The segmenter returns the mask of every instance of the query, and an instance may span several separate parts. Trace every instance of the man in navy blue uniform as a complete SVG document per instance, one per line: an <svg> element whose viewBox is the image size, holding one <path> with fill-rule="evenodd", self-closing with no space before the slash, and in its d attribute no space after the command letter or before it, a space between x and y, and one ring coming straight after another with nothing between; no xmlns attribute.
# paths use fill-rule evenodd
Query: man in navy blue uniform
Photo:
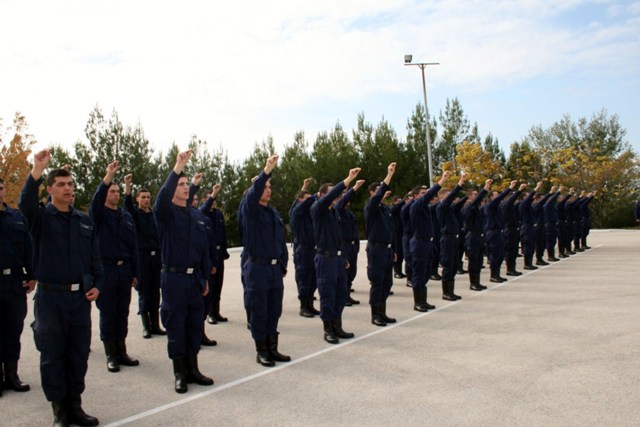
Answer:
<svg viewBox="0 0 640 427"><path fill-rule="evenodd" d="M422 186L415 186L410 192L404 205L401 209L400 215L402 223L402 245L405 262L406 286L408 287L412 287L412 274L413 263L412 252L410 246L410 242L413 235L413 231L411 223L410 210L415 199L422 188ZM429 271L430 273L431 266L429 266ZM425 191L428 188L424 187Z"/></svg>
<svg viewBox="0 0 640 427"><path fill-rule="evenodd" d="M479 282L483 259L484 235L484 219L480 210L480 205L489 192L493 181L490 179L486 179L484 188L479 192L475 190L471 191L468 198L468 201L462 211L464 222L465 220L465 247L468 258L468 271L470 282L470 290L481 291L487 288Z"/></svg>
<svg viewBox="0 0 640 427"><path fill-rule="evenodd" d="M346 306L350 306L360 304L360 301L353 299L350 295L353 283L357 274L357 263L360 246L359 230L355 214L349 207L355 193L365 182L364 180L357 180L354 186L346 191L337 202L335 207L338 211L341 221L342 232L343 252L348 264L347 273L347 286L348 290Z"/></svg>
<svg viewBox="0 0 640 427"><path fill-rule="evenodd" d="M393 220L395 236L396 257L396 261L394 264L394 277L400 279L406 278L407 276L403 272L402 266L404 261L404 249L402 244L403 226L401 215L401 211L405 204L405 198L398 196L393 198L392 205L390 209Z"/></svg>
<svg viewBox="0 0 640 427"><path fill-rule="evenodd" d="M289 211L289 216L294 237L293 247L294 253L293 259L295 268L295 276L298 292L298 298L300 302L300 309L299 313L301 317L311 318L321 313L313 307L314 294L317 288L315 267L314 262L315 252L315 240L313 232L313 225L311 217L310 209L316 199L308 190L313 178L306 178L301 189L298 193Z"/></svg>
<svg viewBox="0 0 640 427"><path fill-rule="evenodd" d="M256 361L264 366L274 366L275 362L286 362L292 359L288 356L278 352L278 322L281 315L284 288L283 279L287 272L288 256L285 239L283 222L277 210L269 205L271 198L271 174L280 156L272 155L267 160L263 170L247 192L241 208L244 228L243 235L247 259L245 265L245 282L251 332L256 348Z"/></svg>
<svg viewBox="0 0 640 427"><path fill-rule="evenodd" d="M443 278L439 273L441 258L441 225L437 214L437 210L440 205L440 200L437 195L432 200L429 207L431 211L433 234L433 256L431 268L431 274L430 279L439 281Z"/></svg>
<svg viewBox="0 0 640 427"><path fill-rule="evenodd" d="M67 426L72 423L84 426L98 426L98 419L85 413L81 405L81 395L85 388L85 378L91 338L91 302L98 298L102 286L103 272L96 227L90 217L72 207L74 183L70 172L64 169L57 169L50 172L47 179L47 189L52 201L45 206L39 204L39 187L42 181L42 175L50 160L50 150L43 150L34 155L34 164L20 195L19 207L27 219L34 243L34 267L38 284L34 306L34 321L32 325L36 347L41 352L40 365L42 387L46 397L52 404L55 426Z"/></svg>
<svg viewBox="0 0 640 427"><path fill-rule="evenodd" d="M543 259L546 246L546 220L544 212L544 206L549 198L556 192L556 188L554 185L549 192L543 196L538 193L534 196L534 201L532 205L535 221L535 247L536 265L542 265L540 266L550 265Z"/></svg>
<svg viewBox="0 0 640 427"><path fill-rule="evenodd" d="M95 193L90 206L90 215L97 227L105 276L104 285L100 299L96 303L100 311L100 337L104 345L107 361L108 372L118 372L121 366L138 366L139 361L128 356L125 342L128 331L128 318L131 299L131 288L136 286L139 268L136 228L132 217L128 212L118 207L120 192L119 186L113 180L119 168L118 160L107 165L106 174Z"/></svg>
<svg viewBox="0 0 640 427"><path fill-rule="evenodd" d="M138 207L134 206L132 194L133 175L128 173L124 178L125 187L124 208L134 219L138 241L139 265L140 265L139 278L136 288L138 292L138 306L143 328L143 338L147 339L154 335L166 335L165 331L160 327L159 317L161 260L160 255L160 240L150 203L152 198L149 190L143 188L137 191L136 200Z"/></svg>
<svg viewBox="0 0 640 427"><path fill-rule="evenodd" d="M437 308L427 302L427 284L430 278L434 254L434 241L433 218L431 210L431 201L446 182L450 175L451 171L445 171L440 180L429 189L425 186L420 186L413 189L414 198L410 205L410 227L412 234L409 244L412 263L412 284L414 299L414 310L423 312Z"/></svg>
<svg viewBox="0 0 640 427"><path fill-rule="evenodd" d="M460 227L458 223L458 218L454 210L453 201L461 190L469 175L463 172L456 186L449 191L441 189L439 192L440 204L437 209L437 214L441 227L441 252L440 259L443 267L442 272L442 284L443 300L454 301L462 298L455 294L455 277L457 270L458 235Z"/></svg>
<svg viewBox="0 0 640 427"><path fill-rule="evenodd" d="M581 205L580 208L582 220L581 246L585 249L592 249L587 244L587 237L589 234L591 228L591 224L590 215L589 205L593 199L597 194L597 190L593 190L595 191L589 193L584 201Z"/></svg>
<svg viewBox="0 0 640 427"><path fill-rule="evenodd" d="M191 149L178 154L176 163L159 192L153 210L161 241L161 257L163 265L161 275L162 302L160 315L168 337L168 355L172 359L175 381L174 386L176 393L186 393L189 381L201 385L213 385L213 380L203 375L199 370L197 356L199 352L203 334L204 304L202 296L208 293L208 278L212 267L210 262L206 225L201 213L190 207L188 180L183 171L192 154Z"/></svg>
<svg viewBox="0 0 640 427"><path fill-rule="evenodd" d="M215 266L216 272L210 277L210 294L211 298L210 307L207 316L208 323L213 324L220 322L226 322L229 320L220 314L220 305L224 276L225 260L229 259L230 256L227 250L228 246L225 222L223 212L217 207L217 197L221 189L221 184L215 184L201 207L201 211L208 217L211 222L215 239L214 246L217 256L217 263Z"/></svg>
<svg viewBox="0 0 640 427"><path fill-rule="evenodd" d="M521 218L518 200L527 185L522 183L517 191L512 192L509 196L501 205L502 216L504 219L504 258L507 269L507 276L518 276L523 274L516 269L516 263L518 255L518 250L520 239L520 228Z"/></svg>
<svg viewBox="0 0 640 427"><path fill-rule="evenodd" d="M540 189L542 185L541 181L537 183L535 188L529 192L527 194L520 204L519 208L521 216L520 234L523 246L524 266L524 270L535 270L538 268L533 265L533 257L535 253L536 243L536 232L535 228L536 220L532 205L535 195Z"/></svg>
<svg viewBox="0 0 640 427"><path fill-rule="evenodd" d="M500 204L515 187L517 183L515 180L510 182L510 186L500 193L494 191L489 202L485 204L484 208L485 226L485 238L490 267L490 281L496 283L501 283L508 280L500 276L501 265L504 259L505 251L505 239L503 233L505 222L502 210Z"/></svg>
<svg viewBox="0 0 640 427"><path fill-rule="evenodd" d="M555 247L558 235L558 226L557 224L558 220L556 208L556 204L559 196L565 187L559 186L556 192L552 187L552 195L548 198L543 207L545 218L545 245L547 253L547 257L548 261L555 262L559 261L559 259L555 257Z"/></svg>
<svg viewBox="0 0 640 427"><path fill-rule="evenodd" d="M388 323L395 323L396 319L386 316L386 302L392 287L393 277L393 264L395 260L395 234L390 209L383 202L385 195L390 189L389 185L396 169L396 162L388 165L386 178L381 182L369 184L369 190L370 198L364 208L364 214L366 223L367 243L367 275L371 285L369 302L371 307L371 323L377 326L384 326Z"/></svg>
<svg viewBox="0 0 640 427"><path fill-rule="evenodd" d="M334 186L329 183L322 184L319 189L316 202L312 205L311 210L316 247L315 266L316 266L317 284L320 297L320 317L323 322L324 340L332 344L338 344L340 338L352 338L354 334L346 332L342 329L342 315L347 299L347 275L346 271L348 264L342 253L342 236L341 221L338 211L334 208L338 198L360 172L360 168L353 168L345 179Z"/></svg>
<svg viewBox="0 0 640 427"><path fill-rule="evenodd" d="M35 286L35 277L33 269L33 251L31 238L28 233L27 222L22 213L15 209L10 208L4 201L6 190L4 181L0 178L0 332L0 397L4 388L13 390L17 392L25 392L30 390L30 386L21 382L17 372L21 348L20 339L24 326L24 322L27 312L27 301L26 294L32 292Z"/></svg>

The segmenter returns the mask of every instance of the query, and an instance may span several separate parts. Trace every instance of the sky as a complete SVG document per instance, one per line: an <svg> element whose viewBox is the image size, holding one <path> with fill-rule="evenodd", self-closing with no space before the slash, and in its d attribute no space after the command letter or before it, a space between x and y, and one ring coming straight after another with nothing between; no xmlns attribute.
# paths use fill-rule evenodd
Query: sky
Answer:
<svg viewBox="0 0 640 427"><path fill-rule="evenodd" d="M355 128L359 113L374 126L384 119L394 128L401 141L406 139L406 122L423 96L419 67L403 65L403 55L412 53L414 62L440 62L425 69L429 113L437 117L448 99L457 98L471 123L477 123L481 137L492 134L508 154L510 144L523 138L533 125L548 127L568 113L574 121L603 110L617 115L632 147L640 153L640 1L578 0L539 1L421 0L330 0L138 1L0 0L0 117L5 128L17 110L25 115L39 148L57 144L67 147L84 138L84 127L92 109L98 105L108 117L114 109L123 123L134 126L140 122L155 151L166 151L173 142L184 149L194 134L214 148L223 147L233 160L243 160L255 145L272 136L279 152L302 130L311 144L319 132L331 130L338 121L348 133Z"/></svg>

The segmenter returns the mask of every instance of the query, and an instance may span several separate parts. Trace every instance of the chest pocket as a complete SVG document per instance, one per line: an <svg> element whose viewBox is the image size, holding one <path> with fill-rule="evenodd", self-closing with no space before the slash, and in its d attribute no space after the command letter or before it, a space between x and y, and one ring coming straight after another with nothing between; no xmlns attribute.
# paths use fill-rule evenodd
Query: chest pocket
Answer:
<svg viewBox="0 0 640 427"><path fill-rule="evenodd" d="M22 221L16 221L11 224L10 229L10 237L13 243L20 243L24 241L24 237L27 232L26 224Z"/></svg>

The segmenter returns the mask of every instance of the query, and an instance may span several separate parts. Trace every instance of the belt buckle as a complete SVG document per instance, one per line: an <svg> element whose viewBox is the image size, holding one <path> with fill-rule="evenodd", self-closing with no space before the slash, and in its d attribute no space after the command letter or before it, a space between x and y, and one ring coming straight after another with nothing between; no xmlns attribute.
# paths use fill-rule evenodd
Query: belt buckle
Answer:
<svg viewBox="0 0 640 427"><path fill-rule="evenodd" d="M71 284L70 289L70 291L79 291L80 287L80 284L78 283L74 283L76 284Z"/></svg>
<svg viewBox="0 0 640 427"><path fill-rule="evenodd" d="M270 262L271 265L276 265L277 263L277 259L272 259Z"/></svg>
<svg viewBox="0 0 640 427"><path fill-rule="evenodd" d="M116 263L117 266L120 266L124 264L124 261L122 260L118 260Z"/></svg>
<svg viewBox="0 0 640 427"><path fill-rule="evenodd" d="M156 251L154 250L155 251L151 251L150 254L151 256L155 256L156 255Z"/></svg>
<svg viewBox="0 0 640 427"><path fill-rule="evenodd" d="M387 247L387 248L391 248L392 246L392 244L388 244Z"/></svg>
<svg viewBox="0 0 640 427"><path fill-rule="evenodd" d="M221 247L220 245L217 245L216 248L217 249L219 250Z"/></svg>
<svg viewBox="0 0 640 427"><path fill-rule="evenodd" d="M340 250L338 251L337 252L337 256L340 256L342 251Z"/></svg>
<svg viewBox="0 0 640 427"><path fill-rule="evenodd" d="M10 275L11 273L11 269L9 268L5 269L3 269L2 272L3 275Z"/></svg>
<svg viewBox="0 0 640 427"><path fill-rule="evenodd" d="M186 270L186 274L193 274L194 270L194 268L190 267L192 268L187 268Z"/></svg>

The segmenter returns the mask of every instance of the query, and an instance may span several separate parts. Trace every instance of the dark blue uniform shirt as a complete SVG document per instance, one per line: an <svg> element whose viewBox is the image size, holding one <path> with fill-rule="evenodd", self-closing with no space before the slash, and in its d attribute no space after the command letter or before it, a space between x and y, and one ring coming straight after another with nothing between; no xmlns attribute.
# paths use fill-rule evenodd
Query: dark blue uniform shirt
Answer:
<svg viewBox="0 0 640 427"><path fill-rule="evenodd" d="M355 194L355 190L352 188L348 190L336 204L335 207L338 211L341 219L342 227L342 239L345 244L351 244L351 242L359 242L359 232L357 222L355 215L347 206L347 205L352 199Z"/></svg>
<svg viewBox="0 0 640 427"><path fill-rule="evenodd" d="M441 187L437 182L424 194L406 206L409 211L410 221L410 228L413 232L413 236L421 240L427 240L434 237L433 218L430 205L431 200L436 196Z"/></svg>
<svg viewBox="0 0 640 427"><path fill-rule="evenodd" d="M385 182L381 182L375 193L369 200L365 206L364 210L367 238L368 242L384 244L392 244L392 247L395 247L395 237L393 225L393 221L389 207L382 203L384 195L390 188Z"/></svg>
<svg viewBox="0 0 640 427"><path fill-rule="evenodd" d="M132 195L124 195L124 208L132 216L135 223L138 240L138 250L142 253L148 254L152 251L159 251L160 247L160 240L155 220L152 211L146 212L134 206Z"/></svg>
<svg viewBox="0 0 640 427"><path fill-rule="evenodd" d="M0 210L0 274L5 275L2 270L11 269L11 276L17 279L30 281L35 278L33 267L33 250L31 238L29 234L26 219L20 211L9 207L3 202L4 210Z"/></svg>
<svg viewBox="0 0 640 427"><path fill-rule="evenodd" d="M495 198L487 203L484 208L484 214L486 222L486 230L502 230L505 226L503 213L500 204L505 197L512 191L510 187L506 189Z"/></svg>
<svg viewBox="0 0 640 427"><path fill-rule="evenodd" d="M311 207L311 214L313 222L314 234L317 250L321 251L336 252L342 250L342 229L341 220L338 210L330 208L332 203L342 192L345 188L345 183L342 181L336 185L326 194L318 199Z"/></svg>
<svg viewBox="0 0 640 427"><path fill-rule="evenodd" d="M457 235L459 232L459 228L458 219L452 207L453 200L461 189L462 186L456 185L450 192L446 198L441 201L436 211L441 227L441 235Z"/></svg>
<svg viewBox="0 0 640 427"><path fill-rule="evenodd" d="M294 237L294 244L312 248L315 246L315 241L313 229L313 224L310 211L311 207L315 201L315 196L310 196L302 202L295 201L289 214Z"/></svg>
<svg viewBox="0 0 640 427"><path fill-rule="evenodd" d="M482 233L484 228L484 220L479 207L482 201L486 196L489 193L483 188L476 196L474 200L462 208L462 212L464 219L466 232Z"/></svg>

